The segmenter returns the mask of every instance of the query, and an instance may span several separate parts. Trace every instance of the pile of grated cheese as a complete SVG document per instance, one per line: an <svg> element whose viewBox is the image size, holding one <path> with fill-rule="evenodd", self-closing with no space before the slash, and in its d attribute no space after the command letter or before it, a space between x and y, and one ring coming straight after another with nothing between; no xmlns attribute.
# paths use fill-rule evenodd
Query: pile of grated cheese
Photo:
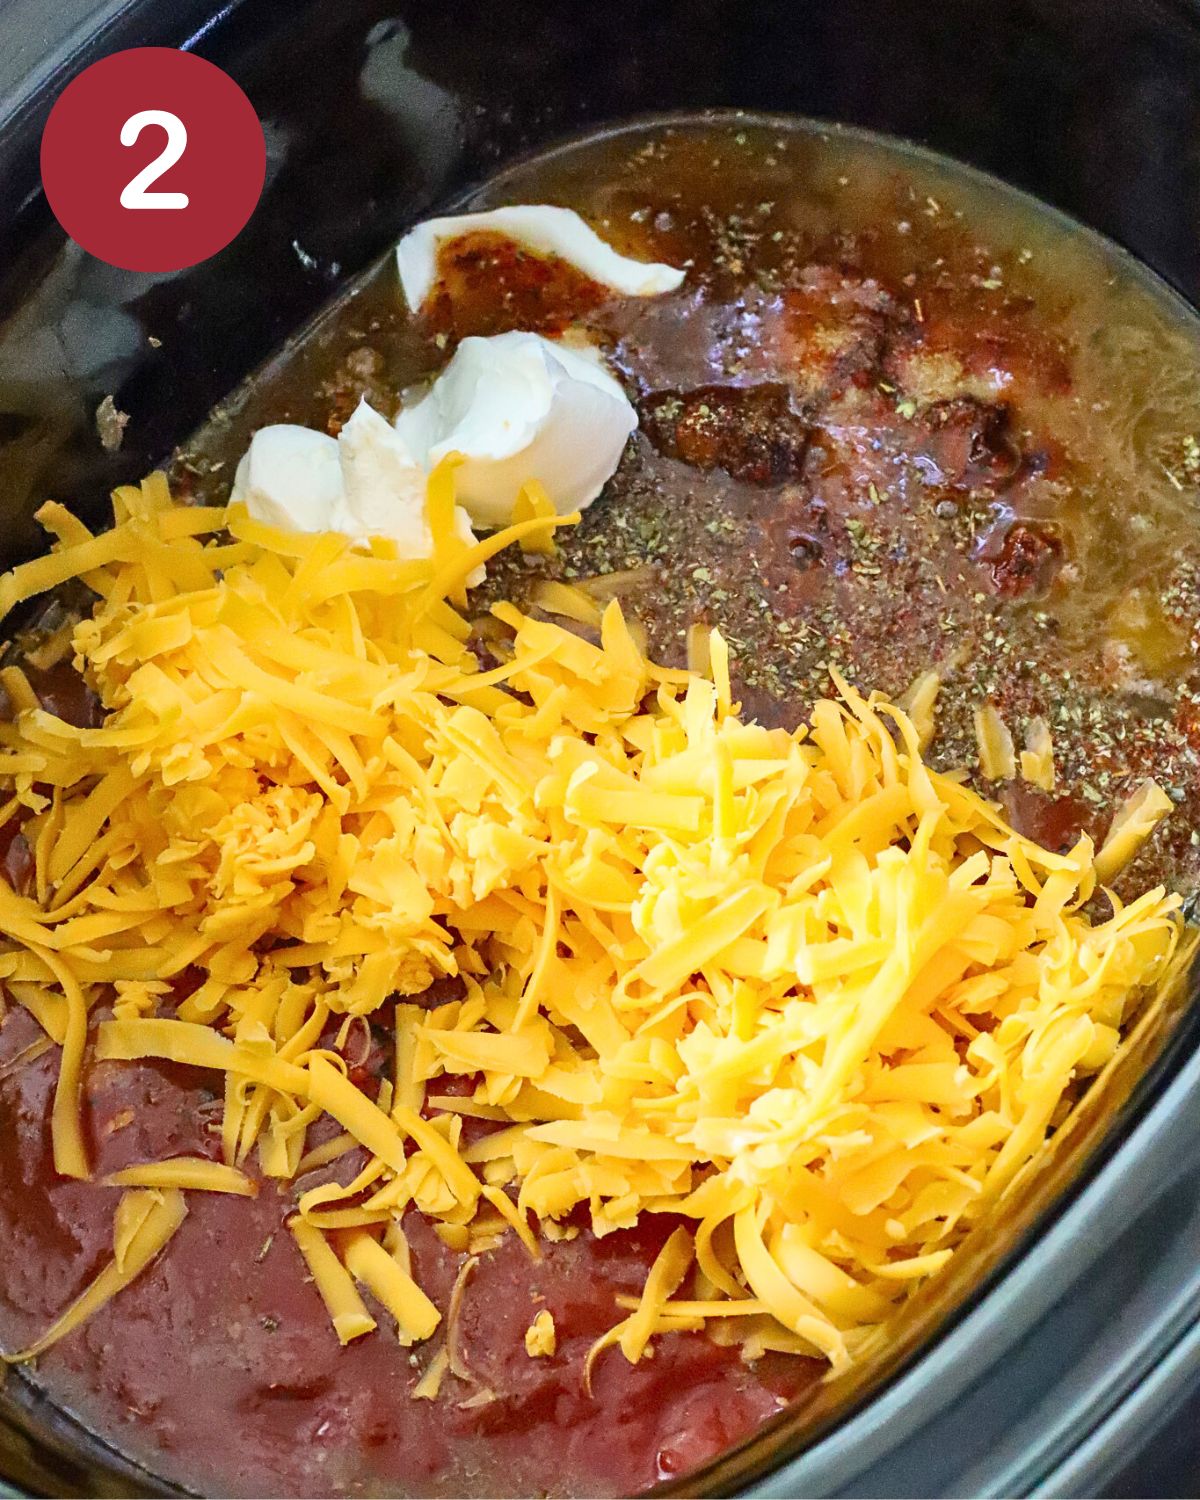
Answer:
<svg viewBox="0 0 1200 1500"><path fill-rule="evenodd" d="M1082 909L1098 886L1091 841L1059 855L1020 837L958 778L929 770L906 714L845 684L794 734L738 718L721 636L707 642L708 678L651 664L615 601L601 612L580 589L549 584L542 601L580 629L495 605L488 669L469 648L463 579L511 542L546 547L556 522L531 486L513 527L469 548L453 532L453 463L431 477L428 507L436 554L425 563L253 524L243 511L177 506L161 474L115 493L115 527L95 537L57 504L40 512L55 550L0 579L0 611L77 576L99 597L74 634L75 661L105 707L102 728L75 728L42 710L18 667L3 670L16 718L0 727L1 825L21 817L36 869L30 895L0 885L0 978L62 1052L51 1130L58 1172L89 1175L79 1108L89 1059L168 1059L225 1075L222 1160L145 1163L115 1175L114 1261L23 1359L47 1347L140 1273L182 1223L189 1191L256 1192L364 1147L369 1163L348 1186L326 1183L296 1195L291 1229L343 1343L369 1333L385 1309L404 1344L432 1339L447 1316L415 1282L400 1221L413 1205L463 1252L506 1225L530 1248L577 1233L581 1211L598 1236L664 1211L681 1219L626 1313L602 1341L636 1362L663 1330L688 1329L848 1364L914 1287L945 1264L972 1224L1037 1161L1070 1108L1072 1083L1112 1060L1131 1009L1182 948L1177 899L1158 888L1092 922ZM394 1032L394 1066L374 1097L355 1086L331 1035L359 1016ZM448 1352L435 1342L418 1395L434 1395ZM423 992L448 977L461 997L433 1004ZM340 1132L312 1148L308 1134L327 1115ZM495 1125L465 1146L464 1117Z"/></svg>

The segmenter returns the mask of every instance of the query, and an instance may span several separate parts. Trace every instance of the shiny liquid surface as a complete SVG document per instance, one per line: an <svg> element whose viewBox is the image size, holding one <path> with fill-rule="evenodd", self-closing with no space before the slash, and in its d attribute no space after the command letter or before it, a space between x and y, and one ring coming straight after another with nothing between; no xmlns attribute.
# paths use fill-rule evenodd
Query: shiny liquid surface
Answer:
<svg viewBox="0 0 1200 1500"><path fill-rule="evenodd" d="M1052 806L1004 786L1011 812L1056 845L1080 827L1101 838L1115 806L1143 777L1154 774L1182 806L1160 841L1130 873L1130 888L1160 874L1191 891L1200 871L1185 800L1200 766L1200 677L1195 664L1200 608L1200 336L1191 314L1124 256L1015 195L933 159L846 133L738 125L625 132L518 166L476 197L475 204L547 200L579 208L623 251L690 266L680 292L655 299L598 299L567 275L546 283L485 244L464 251L432 316L415 323L398 304L392 263L239 400L194 446L197 492L218 495L251 431L268 420L294 420L336 430L364 393L390 415L403 389L443 366L459 336L528 326L559 333L570 318L604 345L639 407L641 427L612 483L539 576L605 577L644 623L659 657L680 661L690 624L720 624L730 641L747 713L794 724L836 667L862 685L898 694L927 668L943 676L935 760L949 766L974 762L973 707L992 700L1020 744L1030 718L1044 715L1055 739L1057 782ZM495 570L487 595L527 593L531 566L512 557Z"/></svg>

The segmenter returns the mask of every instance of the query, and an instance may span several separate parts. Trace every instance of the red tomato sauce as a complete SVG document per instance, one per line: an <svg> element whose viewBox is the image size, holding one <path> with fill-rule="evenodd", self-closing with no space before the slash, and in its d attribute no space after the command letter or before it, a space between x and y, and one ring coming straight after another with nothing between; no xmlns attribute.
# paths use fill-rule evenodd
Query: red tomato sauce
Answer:
<svg viewBox="0 0 1200 1500"><path fill-rule="evenodd" d="M583 1363L590 1345L624 1315L615 1295L640 1292L648 1267L674 1223L664 1220L599 1239L584 1230L573 1241L546 1245L535 1263L513 1234L479 1258L466 1284L455 1335L465 1379L448 1373L435 1402L410 1395L440 1338L410 1351L396 1342L387 1313L375 1306L379 1330L342 1349L285 1224L295 1198L264 1181L256 1199L190 1193L188 1218L158 1262L110 1305L38 1361L37 1377L63 1405L155 1472L205 1492L236 1494L631 1493L693 1468L751 1431L821 1372L816 1362L766 1358L753 1367L698 1333L657 1338L654 1356L631 1367L618 1350L608 1350L595 1365L592 1396L583 1389ZM0 1030L0 1185L0 1340L9 1350L32 1340L62 1311L109 1258L117 1189L56 1178L51 1164L48 1123L58 1050L5 1072L4 1066L38 1038L33 1021L17 1011ZM96 1178L127 1164L185 1153L219 1157L220 1079L194 1070L151 1065L93 1064L88 1075L86 1119ZM464 1257L449 1250L415 1212L405 1219L416 1277L445 1314ZM552 1357L531 1358L525 1351L525 1331L543 1308L553 1316L559 1345Z"/></svg>

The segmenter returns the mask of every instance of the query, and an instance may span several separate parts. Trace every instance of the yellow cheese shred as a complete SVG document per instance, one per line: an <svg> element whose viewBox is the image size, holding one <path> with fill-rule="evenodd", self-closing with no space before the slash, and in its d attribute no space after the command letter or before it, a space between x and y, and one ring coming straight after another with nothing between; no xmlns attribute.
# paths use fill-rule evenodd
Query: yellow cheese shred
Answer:
<svg viewBox="0 0 1200 1500"><path fill-rule="evenodd" d="M1170 798L1154 780L1148 778L1126 799L1117 812L1095 861L1097 879L1108 882L1130 861L1173 806Z"/></svg>
<svg viewBox="0 0 1200 1500"><path fill-rule="evenodd" d="M519 492L513 509L513 522L518 523L530 521L552 522L556 516L554 504L541 484L536 481L531 481L523 486ZM551 525L545 525L524 537L521 544L522 551L550 556L557 554Z"/></svg>
<svg viewBox="0 0 1200 1500"><path fill-rule="evenodd" d="M396 1319L398 1340L405 1345L429 1338L442 1320L436 1307L411 1277L376 1239L367 1230L357 1230L349 1237L345 1254L345 1266Z"/></svg>
<svg viewBox="0 0 1200 1500"><path fill-rule="evenodd" d="M368 1312L354 1285L351 1275L339 1259L321 1231L301 1218L292 1218L287 1224L329 1313L334 1330L343 1345L374 1330L378 1325Z"/></svg>
<svg viewBox="0 0 1200 1500"><path fill-rule="evenodd" d="M0 610L77 576L97 595L70 646L104 710L101 726L77 728L43 712L13 678L14 721L0 724L0 803L36 856L32 894L0 884L0 975L61 1058L49 1126L59 1174L89 1175L82 1119L89 1064L168 1060L224 1081L220 1163L182 1157L123 1168L112 1263L31 1351L69 1332L137 1275L179 1226L187 1191L253 1194L265 1176L289 1200L289 1230L342 1344L377 1330L360 1286L412 1345L446 1332L415 1393L435 1400L446 1372L470 1380L457 1317L475 1258L511 1230L536 1258L544 1242L609 1233L663 1212L678 1220L639 1295L588 1354L648 1358L659 1334L709 1327L753 1357L769 1348L818 1356L843 1369L1045 1155L1084 1078L1111 1063L1142 995L1177 982L1196 946L1173 897L1155 888L1093 919L1087 902L1133 855L1171 804L1150 782L1123 808L1098 856L1087 838L1063 855L1018 836L995 805L925 764L939 680L925 673L899 706L841 682L794 734L741 719L720 632L694 632L689 673L647 660L638 627L595 587L539 584L532 614L501 602L475 622L464 613L472 570L507 546L545 544L565 518L530 484L515 525L472 546L456 538L453 461L430 479L431 559L398 559L393 545L286 533L231 509L177 507L161 475L115 493L113 530L96 537L60 506L42 512L55 549L0 579ZM444 1310L414 1278L402 1221L416 1212L465 1259ZM991 780L1017 773L1012 739L989 704L977 716L982 772ZM394 1037L384 1079L359 1087L348 1062L369 1029ZM1030 724L1020 770L1040 786L1054 784L1050 736ZM309 1177L357 1151L353 1181ZM531 1352L546 1356L555 1335L535 1319ZM463 1137L473 1118L498 1128Z"/></svg>
<svg viewBox="0 0 1200 1500"><path fill-rule="evenodd" d="M547 1309L542 1309L536 1315L526 1331L524 1341L526 1351L530 1358L551 1357L557 1352L557 1329L552 1315Z"/></svg>
<svg viewBox="0 0 1200 1500"><path fill-rule="evenodd" d="M1054 790L1056 775L1052 737L1050 727L1046 719L1039 715L1031 719L1027 727L1025 746L1020 755L1020 771L1023 779L1047 792Z"/></svg>
<svg viewBox="0 0 1200 1500"><path fill-rule="evenodd" d="M981 772L986 780L1011 779L1015 776L1017 767L1014 744L1011 734L994 705L989 702L974 709L974 722Z"/></svg>
<svg viewBox="0 0 1200 1500"><path fill-rule="evenodd" d="M909 717L917 737L918 746L924 751L933 740L936 726L935 709L941 686L941 679L938 673L931 670L923 673L914 680L899 701L899 705Z"/></svg>
<svg viewBox="0 0 1200 1500"><path fill-rule="evenodd" d="M678 1288L691 1264L694 1252L691 1238L685 1229L675 1229L652 1265L638 1307L627 1321L619 1340L622 1351L631 1363L636 1363L644 1351L657 1318L667 1300Z"/></svg>
<svg viewBox="0 0 1200 1500"><path fill-rule="evenodd" d="M257 1183L236 1168L201 1158L184 1156L155 1162L132 1165L107 1175L102 1181L111 1186L170 1189L217 1192L249 1197L257 1196Z"/></svg>
<svg viewBox="0 0 1200 1500"><path fill-rule="evenodd" d="M71 970L54 952L31 944L30 949L46 966L56 980L66 1004L66 1020L62 1044L62 1057L51 1118L51 1136L55 1169L62 1175L86 1179L90 1172L83 1136L79 1099L82 1085L83 1058L87 1040L87 1004L82 989Z"/></svg>
<svg viewBox="0 0 1200 1500"><path fill-rule="evenodd" d="M444 1346L437 1349L413 1390L413 1399L436 1400L440 1392L443 1381L449 1367L449 1356Z"/></svg>

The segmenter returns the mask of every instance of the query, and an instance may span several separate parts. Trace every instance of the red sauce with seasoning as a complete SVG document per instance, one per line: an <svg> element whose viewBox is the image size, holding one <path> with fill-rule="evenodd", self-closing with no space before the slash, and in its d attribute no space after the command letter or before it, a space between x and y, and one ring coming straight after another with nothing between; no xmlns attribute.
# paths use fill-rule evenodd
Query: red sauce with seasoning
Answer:
<svg viewBox="0 0 1200 1500"><path fill-rule="evenodd" d="M293 1198L266 1182L254 1201L193 1193L188 1218L160 1261L117 1300L39 1361L38 1376L90 1425L201 1491L238 1494L421 1493L627 1493L697 1466L758 1425L820 1371L817 1363L779 1360L753 1371L732 1351L690 1333L665 1336L654 1358L633 1366L611 1350L596 1365L592 1398L581 1386L582 1360L592 1342L613 1325L615 1293L636 1292L672 1224L656 1223L598 1241L585 1231L568 1243L549 1244L536 1264L513 1235L479 1259L468 1281L456 1338L468 1379L446 1375L438 1402L410 1399L428 1355L407 1351L383 1330L341 1350L285 1224ZM0 1134L10 1145L0 1156L0 1242L5 1248L0 1315L6 1343L33 1338L111 1255L113 1189L54 1179L46 1123L58 1060L53 1052L3 1075L4 1059L36 1039L31 1019L16 1013L0 1034ZM220 1080L180 1069L104 1064L90 1070L87 1114L96 1174L175 1153L219 1156ZM461 1262L412 1211L405 1221L420 1284L445 1308ZM541 1309L552 1312L559 1338L555 1356L534 1359L525 1354L524 1332Z"/></svg>

